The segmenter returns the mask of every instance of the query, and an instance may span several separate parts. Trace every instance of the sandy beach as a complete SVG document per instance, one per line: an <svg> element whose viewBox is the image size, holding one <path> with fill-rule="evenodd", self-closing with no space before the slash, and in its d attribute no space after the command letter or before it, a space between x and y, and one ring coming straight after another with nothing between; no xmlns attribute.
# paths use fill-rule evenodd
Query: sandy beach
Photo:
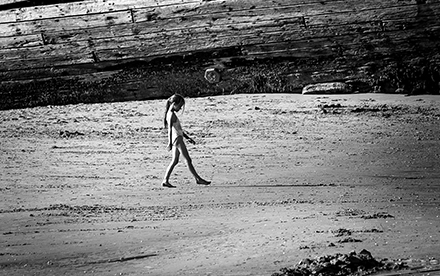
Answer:
<svg viewBox="0 0 440 276"><path fill-rule="evenodd" d="M170 179L175 189L162 188L160 184L172 154L166 150L166 132L163 128L164 100L56 106L0 111L0 189L2 196L0 204L0 275L270 275L283 267L295 265L302 259L340 252L367 250L377 259L404 260L416 268L437 270L440 254L440 97L432 95L411 96L382 94L326 95L271 94L221 96L187 99L184 112L178 114L184 129L196 140L196 145L187 144L195 167L201 176L212 181L210 186L196 185L182 159Z"/></svg>

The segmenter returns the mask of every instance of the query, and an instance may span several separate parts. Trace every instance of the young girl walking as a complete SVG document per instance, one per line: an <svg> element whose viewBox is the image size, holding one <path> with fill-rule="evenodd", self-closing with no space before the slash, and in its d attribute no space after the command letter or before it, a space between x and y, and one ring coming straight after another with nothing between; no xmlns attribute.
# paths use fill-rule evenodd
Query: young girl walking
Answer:
<svg viewBox="0 0 440 276"><path fill-rule="evenodd" d="M202 179L197 173L193 165L183 138L186 138L190 143L195 144L195 141L191 138L184 132L182 128L179 120L175 113L181 110L185 105L185 101L183 97L179 94L175 94L169 98L166 103L166 109L164 119L164 126L168 131L168 145L167 149L172 151L172 160L167 169L162 183L162 187L175 188L176 186L170 184L169 181L170 176L175 166L178 164L179 160L180 154L185 158L189 169L191 173L194 177L197 184L208 185L212 182Z"/></svg>

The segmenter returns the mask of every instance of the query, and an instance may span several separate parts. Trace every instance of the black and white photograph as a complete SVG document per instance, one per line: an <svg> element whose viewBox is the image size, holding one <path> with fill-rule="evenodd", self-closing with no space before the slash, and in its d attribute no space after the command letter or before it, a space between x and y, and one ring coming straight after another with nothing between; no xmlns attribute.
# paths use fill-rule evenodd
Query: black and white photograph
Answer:
<svg viewBox="0 0 440 276"><path fill-rule="evenodd" d="M0 0L0 276L119 276L440 276L440 0Z"/></svg>

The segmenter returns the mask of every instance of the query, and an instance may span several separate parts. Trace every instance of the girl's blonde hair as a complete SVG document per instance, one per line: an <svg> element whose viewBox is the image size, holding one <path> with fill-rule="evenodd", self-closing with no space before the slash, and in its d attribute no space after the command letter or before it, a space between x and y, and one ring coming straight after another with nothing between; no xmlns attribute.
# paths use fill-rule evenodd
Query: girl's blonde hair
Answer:
<svg viewBox="0 0 440 276"><path fill-rule="evenodd" d="M179 94L175 94L173 95L167 99L166 104L166 106L164 118L164 128L166 128L168 127L167 118L167 114L171 105L173 104L177 104L177 105L182 103L182 107L183 105L184 107L185 103L184 97Z"/></svg>

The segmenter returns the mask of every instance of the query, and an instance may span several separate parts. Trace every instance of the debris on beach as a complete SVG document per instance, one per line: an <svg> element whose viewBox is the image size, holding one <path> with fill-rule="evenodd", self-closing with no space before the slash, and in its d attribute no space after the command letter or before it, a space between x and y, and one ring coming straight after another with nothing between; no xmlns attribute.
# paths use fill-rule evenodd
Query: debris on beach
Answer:
<svg viewBox="0 0 440 276"><path fill-rule="evenodd" d="M302 94L348 94L353 92L353 90L352 85L341 82L330 82L326 83L319 83L306 85L302 90Z"/></svg>
<svg viewBox="0 0 440 276"><path fill-rule="evenodd" d="M76 131L70 131L66 130L66 131L61 130L59 133L59 136L63 138L70 138L78 136L83 136L86 134Z"/></svg>
<svg viewBox="0 0 440 276"><path fill-rule="evenodd" d="M272 273L272 276L349 276L357 276L366 275L375 272L387 270L398 270L408 268L407 264L403 262L396 262L385 259L386 260L377 261L368 250L363 249L361 252L357 253L353 251L347 254L337 253L333 255L327 255L310 259L302 259L296 266L281 268L279 272Z"/></svg>
<svg viewBox="0 0 440 276"><path fill-rule="evenodd" d="M336 237L346 236L350 236L352 233L352 231L348 229L340 228L339 229L332 231L331 231L334 235Z"/></svg>
<svg viewBox="0 0 440 276"><path fill-rule="evenodd" d="M380 213L376 213L371 215L362 215L361 218L366 219L370 219L387 218L394 218L394 216L384 212L378 212Z"/></svg>

